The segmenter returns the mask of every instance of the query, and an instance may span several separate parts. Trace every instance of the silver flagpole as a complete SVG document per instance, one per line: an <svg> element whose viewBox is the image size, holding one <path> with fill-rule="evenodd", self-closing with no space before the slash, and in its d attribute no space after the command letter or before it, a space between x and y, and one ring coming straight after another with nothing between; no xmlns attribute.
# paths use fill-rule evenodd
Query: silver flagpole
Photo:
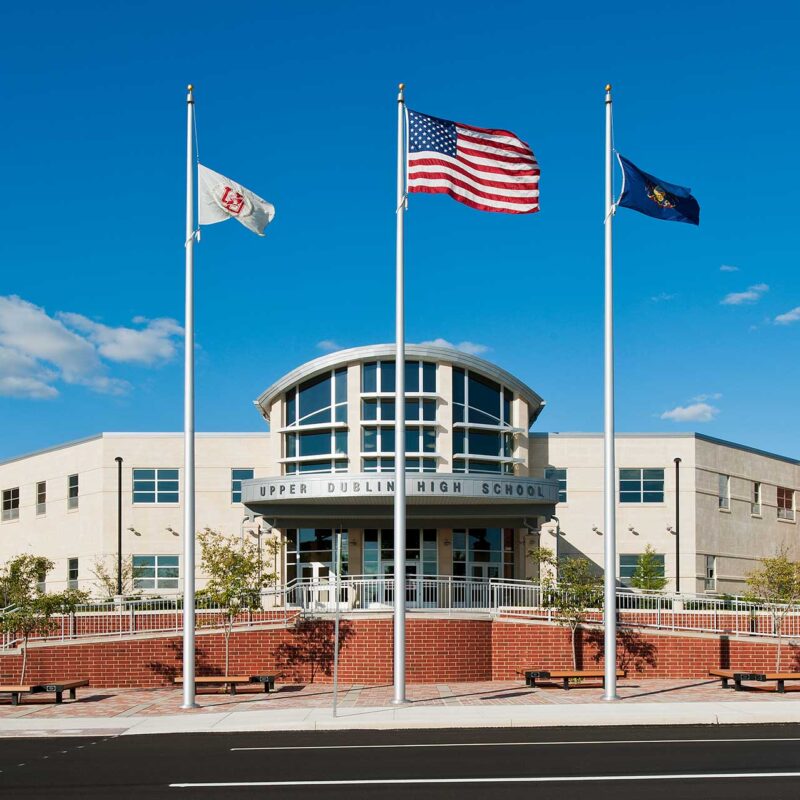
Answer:
<svg viewBox="0 0 800 800"><path fill-rule="evenodd" d="M394 538L394 705L406 702L405 685L405 627L406 575L406 509L405 460L405 406L404 381L405 373L404 316L404 238L405 176L404 127L405 119L404 86L401 82L397 99L397 129L398 135L397 168L396 247L396 322L395 461Z"/></svg>
<svg viewBox="0 0 800 800"><path fill-rule="evenodd" d="M611 84L606 86L605 216L605 326L604 349L604 603L605 700L617 700L616 685L616 578L615 495L615 438L614 385L613 310L613 269L612 246L613 197L612 170L612 107Z"/></svg>
<svg viewBox="0 0 800 800"><path fill-rule="evenodd" d="M194 326L193 281L194 207L193 99L193 87L189 84L187 99L187 163L185 266L185 366L184 389L184 495L183 628L183 709L196 708L195 697L195 475L194 452L195 425L194 416Z"/></svg>

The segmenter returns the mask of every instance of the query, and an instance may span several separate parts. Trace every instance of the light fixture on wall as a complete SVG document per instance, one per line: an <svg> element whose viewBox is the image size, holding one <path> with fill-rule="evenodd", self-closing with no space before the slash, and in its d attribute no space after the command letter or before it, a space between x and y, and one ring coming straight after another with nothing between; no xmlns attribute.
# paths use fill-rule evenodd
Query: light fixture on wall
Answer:
<svg viewBox="0 0 800 800"><path fill-rule="evenodd" d="M675 531L672 525L667 525L666 527L666 531L671 534L674 535L675 535Z"/></svg>
<svg viewBox="0 0 800 800"><path fill-rule="evenodd" d="M633 525L629 525L628 527L628 531L634 535L639 535L639 532L635 529Z"/></svg>
<svg viewBox="0 0 800 800"><path fill-rule="evenodd" d="M598 535L603 535L603 532L595 525L596 526L592 526L592 531L596 533Z"/></svg>
<svg viewBox="0 0 800 800"><path fill-rule="evenodd" d="M180 534L171 527L169 526L165 529L174 536L179 536Z"/></svg>
<svg viewBox="0 0 800 800"><path fill-rule="evenodd" d="M128 527L128 529L127 530L137 536L141 536L141 534L139 531L132 527Z"/></svg>

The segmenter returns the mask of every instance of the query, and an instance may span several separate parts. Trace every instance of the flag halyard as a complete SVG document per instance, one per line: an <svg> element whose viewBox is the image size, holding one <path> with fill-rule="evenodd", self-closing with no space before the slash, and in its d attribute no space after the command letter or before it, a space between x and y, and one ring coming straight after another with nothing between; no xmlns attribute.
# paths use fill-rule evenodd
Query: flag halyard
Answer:
<svg viewBox="0 0 800 800"><path fill-rule="evenodd" d="M521 214L534 213L539 210L539 165L529 145L510 131L495 129L485 129L430 116L408 109L408 172L407 187L409 192L444 193L473 208L486 211Z"/></svg>

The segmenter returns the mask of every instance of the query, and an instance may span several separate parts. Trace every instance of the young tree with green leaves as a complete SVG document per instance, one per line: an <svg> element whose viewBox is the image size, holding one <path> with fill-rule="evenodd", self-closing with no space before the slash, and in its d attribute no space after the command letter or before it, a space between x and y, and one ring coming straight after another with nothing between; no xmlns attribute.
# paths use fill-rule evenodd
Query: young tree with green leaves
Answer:
<svg viewBox="0 0 800 800"><path fill-rule="evenodd" d="M207 528L197 536L200 542L202 567L208 579L205 588L197 592L198 604L205 600L218 607L225 646L225 676L229 671L229 657L230 641L236 617L243 612L259 610L261 606L261 590L277 581L275 558L278 551L278 542L271 536L265 543L260 556L258 547L248 538L228 536Z"/></svg>
<svg viewBox="0 0 800 800"><path fill-rule="evenodd" d="M760 559L760 567L747 575L748 599L761 604L766 607L772 618L774 632L777 638L776 671L780 671L781 661L782 628L784 617L800 603L800 564L789 559L786 551L782 550L776 557Z"/></svg>
<svg viewBox="0 0 800 800"><path fill-rule="evenodd" d="M67 615L73 613L78 604L88 599L87 593L72 589L59 593L45 593L38 586L55 564L45 557L23 554L7 562L0 571L0 594L6 607L0 619L0 628L4 633L21 638L22 663L19 683L24 682L28 659L28 646L30 638L34 636L44 637L51 633L57 625L54 615Z"/></svg>
<svg viewBox="0 0 800 800"><path fill-rule="evenodd" d="M630 586L646 591L659 591L663 590L667 582L664 576L663 561L649 543L643 552L638 558L636 567L630 581Z"/></svg>
<svg viewBox="0 0 800 800"><path fill-rule="evenodd" d="M545 548L537 548L531 552L531 556L539 565L542 604L553 610L557 623L570 628L573 664L573 668L577 670L576 633L585 620L588 610L603 608L603 582L601 577L593 571L589 559L565 557L557 560L552 550Z"/></svg>
<svg viewBox="0 0 800 800"><path fill-rule="evenodd" d="M111 599L117 596L117 564L115 556L111 567L106 559L96 559L91 570L101 591L102 599ZM135 578L132 555L122 560L122 596L129 597L141 595L141 591L135 588L134 579Z"/></svg>

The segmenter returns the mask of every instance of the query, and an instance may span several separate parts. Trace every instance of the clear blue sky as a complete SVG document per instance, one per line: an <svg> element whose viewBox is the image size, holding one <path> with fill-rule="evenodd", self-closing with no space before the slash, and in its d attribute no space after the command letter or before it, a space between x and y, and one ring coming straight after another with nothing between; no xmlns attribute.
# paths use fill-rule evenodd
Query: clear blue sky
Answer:
<svg viewBox="0 0 800 800"><path fill-rule="evenodd" d="M524 379L549 402L538 430L599 430L602 424L603 85L614 83L616 147L636 164L668 181L692 187L702 207L701 227L662 222L622 209L615 220L618 430L623 431L695 430L800 457L797 356L800 327L798 268L798 5L791 2L568 3L400 3L146 2L133 4L45 2L8 6L0 35L2 210L0 217L0 458L104 430L179 430L182 425L182 355L176 326L183 318L185 84L196 84L200 159L275 203L277 218L262 240L232 221L205 229L197 252L198 430L263 430L250 401L284 372L322 353L321 341L351 346L393 339L395 84L405 80L411 108L480 126L509 128L531 144L542 166L541 213L523 217L474 211L443 196L413 195L407 218L407 340L467 341L486 348L484 355ZM678 422L660 416L680 408Z"/></svg>

